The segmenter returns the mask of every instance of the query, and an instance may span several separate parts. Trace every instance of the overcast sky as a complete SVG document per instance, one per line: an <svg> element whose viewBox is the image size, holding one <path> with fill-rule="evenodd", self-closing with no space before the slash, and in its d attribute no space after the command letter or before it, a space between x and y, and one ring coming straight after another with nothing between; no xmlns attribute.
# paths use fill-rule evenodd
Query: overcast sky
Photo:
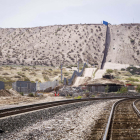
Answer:
<svg viewBox="0 0 140 140"><path fill-rule="evenodd" d="M24 27L28 27L45 26L49 25L78 24L83 23L81 24L96 23L100 23L104 20L107 21L112 24L131 23L133 23L133 19L134 19L134 23L140 23L140 0L0 0L0 27L3 28L8 28L15 27L13 28Z"/></svg>

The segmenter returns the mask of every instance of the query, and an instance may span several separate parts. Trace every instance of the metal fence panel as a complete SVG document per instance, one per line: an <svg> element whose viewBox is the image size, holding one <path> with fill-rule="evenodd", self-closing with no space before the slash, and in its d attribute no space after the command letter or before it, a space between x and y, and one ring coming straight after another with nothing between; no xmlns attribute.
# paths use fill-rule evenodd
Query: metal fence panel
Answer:
<svg viewBox="0 0 140 140"><path fill-rule="evenodd" d="M28 93L32 92L36 92L36 83L32 83L29 81L17 81L13 83L12 84L12 88L18 92Z"/></svg>
<svg viewBox="0 0 140 140"><path fill-rule="evenodd" d="M68 85L71 85L73 82L76 76L77 77L82 76L82 75L83 74L86 64L85 62L81 72L75 71L74 72L71 78L69 79L68 80ZM66 80L68 79L64 78L65 82L64 80L64 86L66 84Z"/></svg>
<svg viewBox="0 0 140 140"><path fill-rule="evenodd" d="M135 87L132 85L127 87L129 91L130 90L135 90Z"/></svg>
<svg viewBox="0 0 140 140"><path fill-rule="evenodd" d="M42 83L40 83L36 82L36 90L46 90L46 89L51 87L53 90L57 85L58 87L59 81L56 80L52 82L50 81Z"/></svg>
<svg viewBox="0 0 140 140"><path fill-rule="evenodd" d="M5 88L4 82L0 81L0 90Z"/></svg>

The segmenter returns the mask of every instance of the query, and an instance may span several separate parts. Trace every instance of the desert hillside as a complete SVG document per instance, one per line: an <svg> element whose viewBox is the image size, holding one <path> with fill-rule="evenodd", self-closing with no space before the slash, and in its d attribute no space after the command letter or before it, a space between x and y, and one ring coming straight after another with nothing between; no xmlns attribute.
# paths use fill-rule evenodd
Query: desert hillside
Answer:
<svg viewBox="0 0 140 140"><path fill-rule="evenodd" d="M139 65L140 63L140 24L122 24L120 25L109 25L109 30L108 34L110 37L110 38L107 43L108 43L108 53L106 61L108 62L117 63L126 64L135 65Z"/></svg>
<svg viewBox="0 0 140 140"><path fill-rule="evenodd" d="M0 28L0 64L4 64L29 65L41 65L56 66L60 65L61 61L65 65L76 64L77 60L81 61L82 63L87 61L87 58L90 64L98 63L99 67L100 67L104 54L105 44L106 30L106 26L101 24L100 25L86 24L81 24L77 25L59 25L42 27L26 28Z"/></svg>

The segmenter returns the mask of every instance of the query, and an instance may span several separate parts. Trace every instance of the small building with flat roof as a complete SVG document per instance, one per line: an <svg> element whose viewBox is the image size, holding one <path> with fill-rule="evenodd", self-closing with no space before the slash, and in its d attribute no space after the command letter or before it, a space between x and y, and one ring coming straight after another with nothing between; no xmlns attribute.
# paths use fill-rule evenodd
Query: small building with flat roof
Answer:
<svg viewBox="0 0 140 140"><path fill-rule="evenodd" d="M88 81L87 83L80 85L83 86L83 85L87 87L87 89L91 92L105 92L105 89L107 85L109 87L109 91L107 92L118 92L116 91L120 90L120 88L124 86L124 83L114 79L108 79L103 78L99 79L96 79L92 81Z"/></svg>

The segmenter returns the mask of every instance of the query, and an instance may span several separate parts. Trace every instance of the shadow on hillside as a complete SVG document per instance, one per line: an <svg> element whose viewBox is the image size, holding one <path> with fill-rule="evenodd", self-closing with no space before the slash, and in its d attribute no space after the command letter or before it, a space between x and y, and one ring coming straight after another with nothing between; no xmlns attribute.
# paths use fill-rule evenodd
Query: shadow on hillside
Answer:
<svg viewBox="0 0 140 140"><path fill-rule="evenodd" d="M102 70L106 61L106 56L107 58L108 51L110 44L110 39L111 41L110 36L110 27L107 27L106 38L105 47L103 60L101 66L101 68Z"/></svg>

